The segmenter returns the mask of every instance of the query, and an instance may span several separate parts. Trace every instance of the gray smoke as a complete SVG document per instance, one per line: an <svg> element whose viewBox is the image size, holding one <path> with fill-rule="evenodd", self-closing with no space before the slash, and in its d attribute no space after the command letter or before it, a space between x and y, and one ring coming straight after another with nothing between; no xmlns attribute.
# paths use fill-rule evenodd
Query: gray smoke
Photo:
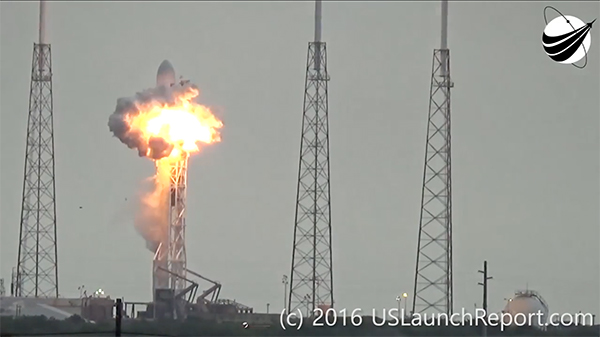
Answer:
<svg viewBox="0 0 600 337"><path fill-rule="evenodd" d="M146 242L146 248L152 252L156 251L160 243L168 239L168 203L169 189L158 181L159 177L155 177L150 180L145 181L136 204L137 211L135 213L134 226L138 233L143 237Z"/></svg>
<svg viewBox="0 0 600 337"><path fill-rule="evenodd" d="M182 95L188 95L199 89L196 86L188 82L177 83L170 87L162 86L145 90L137 93L134 97L119 98L114 113L110 115L108 123L109 129L120 141L132 149L137 149L140 157L146 156L152 159L157 160L168 156L174 147L161 137L153 137L148 140L145 139L140 132L132 129L127 122L127 118L132 118L144 112L139 109L152 104L156 104L172 106L177 102L176 98Z"/></svg>

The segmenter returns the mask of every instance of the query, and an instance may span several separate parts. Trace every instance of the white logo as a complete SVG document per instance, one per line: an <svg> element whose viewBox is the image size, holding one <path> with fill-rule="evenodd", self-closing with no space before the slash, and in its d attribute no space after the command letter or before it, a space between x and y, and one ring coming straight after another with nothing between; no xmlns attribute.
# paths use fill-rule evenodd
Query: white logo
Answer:
<svg viewBox="0 0 600 337"><path fill-rule="evenodd" d="M553 7L547 6L544 10L544 17L546 25L542 35L542 43L544 50L549 57L556 62L566 64L571 64L579 68L584 68L587 64L587 55L591 46L591 35L590 31L595 20L587 24L580 19L576 17L568 15L564 15ZM549 8L560 15L548 22L546 12ZM585 58L584 65L575 64Z"/></svg>

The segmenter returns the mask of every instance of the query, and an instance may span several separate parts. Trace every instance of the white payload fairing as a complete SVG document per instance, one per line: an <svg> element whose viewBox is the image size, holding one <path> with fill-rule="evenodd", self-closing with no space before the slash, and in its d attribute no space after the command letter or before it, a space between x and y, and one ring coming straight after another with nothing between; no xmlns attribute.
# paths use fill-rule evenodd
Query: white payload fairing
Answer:
<svg viewBox="0 0 600 337"><path fill-rule="evenodd" d="M156 83L157 87L160 86L165 86L169 87L176 83L175 71L172 65L168 60L164 60L160 65L157 72L157 78Z"/></svg>

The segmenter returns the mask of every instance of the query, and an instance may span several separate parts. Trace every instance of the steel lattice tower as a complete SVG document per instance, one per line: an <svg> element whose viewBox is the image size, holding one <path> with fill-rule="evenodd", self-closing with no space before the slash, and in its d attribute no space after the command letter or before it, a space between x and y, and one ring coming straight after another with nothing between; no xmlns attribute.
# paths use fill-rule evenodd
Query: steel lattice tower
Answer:
<svg viewBox="0 0 600 337"><path fill-rule="evenodd" d="M45 2L40 0L39 43L34 43L32 65L29 108L21 214L15 295L22 297L58 297L58 278L56 226L55 170L54 147L53 114L51 46L45 42Z"/></svg>
<svg viewBox="0 0 600 337"><path fill-rule="evenodd" d="M158 289L173 289L176 294L181 291L187 286L185 280L187 267L185 239L186 201L187 177L188 155L186 152L178 161L171 158L166 158L156 162L158 176L168 175L169 179L169 188L166 193L164 202L168 203L168 236L165 242L161 242L155 253L153 264L153 288L154 292ZM160 172L164 170L168 172Z"/></svg>
<svg viewBox="0 0 600 337"><path fill-rule="evenodd" d="M333 291L331 229L330 188L329 136L328 113L328 83L329 79L327 68L326 43L321 41L321 1L317 0L315 6L315 40L308 45L300 156L293 247L288 310L311 311L320 305L333 305Z"/></svg>
<svg viewBox="0 0 600 337"><path fill-rule="evenodd" d="M171 187L170 189L169 234L169 239L170 243L168 257L168 266L170 271L180 277L171 274L171 287L177 293L183 290L186 286L185 280L187 263L185 237L186 204L187 188L187 177L188 155L186 152L185 157L170 166Z"/></svg>
<svg viewBox="0 0 600 337"><path fill-rule="evenodd" d="M447 26L448 2L443 0L442 7L441 49L434 49L431 82L427 136L418 242L412 311L416 313L428 311L451 314L453 309L452 240L451 146L450 89L453 85L450 76L450 54L447 45Z"/></svg>

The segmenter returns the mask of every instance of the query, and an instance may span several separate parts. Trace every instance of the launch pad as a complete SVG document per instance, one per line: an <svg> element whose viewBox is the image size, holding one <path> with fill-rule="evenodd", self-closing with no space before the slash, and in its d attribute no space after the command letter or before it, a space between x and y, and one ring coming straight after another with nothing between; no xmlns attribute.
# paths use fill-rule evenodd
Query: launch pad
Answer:
<svg viewBox="0 0 600 337"><path fill-rule="evenodd" d="M161 231L161 236L153 256L152 269L152 302L147 304L146 311L139 314L146 318L167 318L179 319L187 317L191 313L203 313L214 312L215 308L223 309L223 301L218 300L222 284L211 280L187 268L187 262L185 238L186 226L187 169L190 154L187 150L185 142L178 145L170 144L171 148L161 149L169 155L160 159L155 159L156 171L156 185L158 189L158 208L161 214L159 220ZM157 72L156 88L162 87L166 88L165 93L188 85L189 81L181 79L177 85L175 71L170 62L166 60L161 63ZM211 284L208 288L197 296L199 285L202 280ZM253 310L244 306L236 305L228 310L235 312ZM194 281L189 278L194 277L199 280Z"/></svg>
<svg viewBox="0 0 600 337"><path fill-rule="evenodd" d="M184 319L191 316L196 317L210 317L216 315L231 314L229 315L244 314L252 314L254 309L234 301L219 298L220 292L222 287L220 283L209 279L193 271L186 268L184 272L188 275L196 277L198 281L191 280L189 276L185 278L158 266L157 270L169 276L169 279L175 279L177 283L186 285L184 289L178 290L171 288L158 288L154 290L153 301L149 303L139 302L124 302L126 311L130 308L132 318L155 319ZM199 280L207 282L211 284L211 286L198 295L199 284ZM136 306L146 306L146 311L135 311Z"/></svg>

